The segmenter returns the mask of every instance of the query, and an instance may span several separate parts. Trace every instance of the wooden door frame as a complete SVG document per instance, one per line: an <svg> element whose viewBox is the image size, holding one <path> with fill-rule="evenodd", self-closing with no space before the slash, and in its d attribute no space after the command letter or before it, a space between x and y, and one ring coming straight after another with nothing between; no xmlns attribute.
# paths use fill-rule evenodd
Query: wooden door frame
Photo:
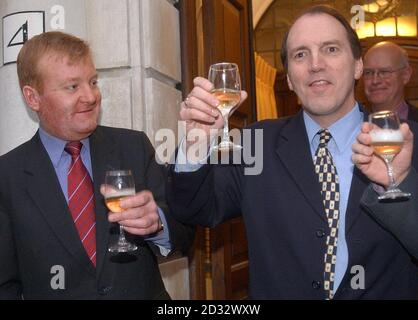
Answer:
<svg viewBox="0 0 418 320"><path fill-rule="evenodd" d="M230 276L225 271L225 259L229 258L225 253L231 250L231 244L228 238L228 225L224 224L212 229L197 227L196 239L194 245L189 254L189 267L190 291L191 299L195 299L202 300L210 298L215 299L226 299L227 295L226 288L231 281ZM198 26L196 16L196 2L200 0L179 0L177 6L180 12L180 30L182 83L181 88L184 99L193 87L193 79L199 75L199 59L203 59L203 65L206 70L213 61L217 61L220 57L215 57L211 50L207 50L203 53L203 57L199 57L199 53L197 32ZM249 101L254 118L250 120L256 121L256 109L255 81L253 76L248 86L253 94L249 97ZM251 0L244 0L248 2L249 36L248 46L253 53L252 3ZM204 26L204 40L210 49L210 44L216 32L206 22L206 27ZM204 15L214 15L214 9L211 3L212 0L201 0L204 7ZM254 57L247 57L247 61L250 74L255 75ZM239 3L234 0L228 0L238 5ZM211 292L212 296L208 298L208 292ZM203 22L207 17L203 16ZM211 276L210 280L207 275Z"/></svg>
<svg viewBox="0 0 418 320"><path fill-rule="evenodd" d="M182 81L181 90L184 99L193 88L193 79L199 74L198 69L198 41L197 37L196 0L180 0L177 5L180 13L180 31L181 53L181 61ZM197 227L194 244L189 253L189 271L190 293L191 299L196 300L202 300L206 299L205 267L206 266L205 243L205 228Z"/></svg>

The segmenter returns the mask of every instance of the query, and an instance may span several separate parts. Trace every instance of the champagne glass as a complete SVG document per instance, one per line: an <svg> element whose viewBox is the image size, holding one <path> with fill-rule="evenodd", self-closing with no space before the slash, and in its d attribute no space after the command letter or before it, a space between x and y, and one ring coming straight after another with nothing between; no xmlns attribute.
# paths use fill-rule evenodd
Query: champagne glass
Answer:
<svg viewBox="0 0 418 320"><path fill-rule="evenodd" d="M400 122L396 113L391 111L381 111L369 115L369 121L372 125L372 130L369 132L372 139L371 145L373 148L375 153L381 157L385 161L387 168L389 179L389 186L384 194L380 195L378 198L379 200L405 198L409 198L412 194L401 191L396 185L393 171L392 162L395 156L401 151L403 143L403 136L400 127Z"/></svg>
<svg viewBox="0 0 418 320"><path fill-rule="evenodd" d="M209 71L208 80L212 82L214 86L212 93L219 101L220 103L218 107L222 115L224 121L224 125L222 139L219 145L215 146L213 150L220 151L240 150L242 147L231 142L230 139L228 122L230 111L240 102L241 96L241 87L239 71L237 64L224 62L211 65Z"/></svg>
<svg viewBox="0 0 418 320"><path fill-rule="evenodd" d="M110 211L110 214L115 214L120 213L124 210L120 206L120 201L125 197L131 196L135 195L135 185L133 176L131 170L117 170L115 171L107 171L105 178L105 189L104 196L106 205ZM117 242L109 247L109 252L129 252L137 250L137 246L131 243L126 240L124 230L122 225L119 225L120 231L119 238Z"/></svg>

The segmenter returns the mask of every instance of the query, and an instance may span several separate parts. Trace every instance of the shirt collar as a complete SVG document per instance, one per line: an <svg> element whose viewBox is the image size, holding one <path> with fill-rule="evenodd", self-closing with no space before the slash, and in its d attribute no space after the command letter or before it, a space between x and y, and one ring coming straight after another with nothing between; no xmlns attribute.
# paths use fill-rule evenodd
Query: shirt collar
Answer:
<svg viewBox="0 0 418 320"><path fill-rule="evenodd" d="M64 148L68 141L63 140L49 134L43 128L39 127L39 134L41 141L45 148L49 156L54 167L57 168L61 159L65 153ZM88 154L90 153L89 138L86 138L81 140L83 147L81 152L83 154L87 153Z"/></svg>
<svg viewBox="0 0 418 320"><path fill-rule="evenodd" d="M351 139L347 139L354 134L357 134L357 129L363 121L363 114L360 110L359 104L357 102L353 108L350 112L340 119L334 123L328 128L339 152L344 151L348 144L352 145L351 144ZM318 131L322 129L320 125L315 122L304 110L303 115L306 129L309 141L311 145L315 147L314 150L315 150L319 142L319 136L317 136Z"/></svg>

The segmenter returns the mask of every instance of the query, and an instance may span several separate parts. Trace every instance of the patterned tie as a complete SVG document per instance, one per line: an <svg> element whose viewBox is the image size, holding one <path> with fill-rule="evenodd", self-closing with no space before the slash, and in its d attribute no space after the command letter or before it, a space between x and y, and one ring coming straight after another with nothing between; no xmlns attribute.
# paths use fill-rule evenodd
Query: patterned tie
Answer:
<svg viewBox="0 0 418 320"><path fill-rule="evenodd" d="M82 146L81 142L77 141L66 143L65 151L70 154L72 159L68 174L68 192L69 208L81 241L89 258L96 267L96 219L94 209L94 196L92 180L87 170L82 161L80 154Z"/></svg>
<svg viewBox="0 0 418 320"><path fill-rule="evenodd" d="M314 159L315 171L318 176L321 187L321 192L323 199L323 203L329 227L326 242L327 249L324 258L325 267L324 276L324 288L327 294L327 299L333 299L334 294L333 290L337 249L337 244L339 220L339 202L340 198L339 185L339 180L336 168L333 162L332 156L328 150L327 145L331 138L330 132L326 129L321 129L318 133L320 136L320 142Z"/></svg>

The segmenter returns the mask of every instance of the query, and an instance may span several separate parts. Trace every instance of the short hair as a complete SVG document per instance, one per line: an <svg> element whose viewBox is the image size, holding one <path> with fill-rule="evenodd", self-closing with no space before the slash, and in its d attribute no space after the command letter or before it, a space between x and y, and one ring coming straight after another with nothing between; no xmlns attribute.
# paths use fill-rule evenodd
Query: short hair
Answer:
<svg viewBox="0 0 418 320"><path fill-rule="evenodd" d="M309 15L326 14L336 19L343 26L346 31L347 37L350 44L351 50L353 55L356 60L360 59L362 55L362 48L358 37L356 32L352 28L343 15L333 7L326 5L317 5L309 8L301 12L297 17L295 21L305 15ZM283 40L281 50L281 60L284 68L287 73L288 67L288 63L287 42L289 33L291 28L289 28Z"/></svg>
<svg viewBox="0 0 418 320"><path fill-rule="evenodd" d="M72 35L57 31L53 31L40 34L28 40L23 46L19 53L17 60L17 71L20 87L22 90L24 86L29 85L42 92L43 90L42 75L39 69L39 60L48 54L57 54L68 58L70 63L74 63L82 60L92 55L88 44L83 40Z"/></svg>
<svg viewBox="0 0 418 320"><path fill-rule="evenodd" d="M401 53L401 62L405 67L409 67L410 66L409 61L409 55L407 51L407 50L402 47L399 46Z"/></svg>

